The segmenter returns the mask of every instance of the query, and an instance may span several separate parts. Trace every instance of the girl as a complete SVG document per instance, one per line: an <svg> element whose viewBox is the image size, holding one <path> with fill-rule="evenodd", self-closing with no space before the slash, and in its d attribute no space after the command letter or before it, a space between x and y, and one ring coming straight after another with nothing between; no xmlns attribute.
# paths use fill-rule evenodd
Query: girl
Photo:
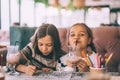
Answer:
<svg viewBox="0 0 120 80"><path fill-rule="evenodd" d="M66 54L66 55L60 58L60 60L58 60L58 66L59 66L58 68L64 71L74 71L74 70L83 72L88 71L89 71L89 66L94 66L95 63L96 65L95 57L95 53L96 51L92 41L93 41L93 38L92 33L89 27L82 23L76 23L78 24L74 24L70 29L68 35L68 42L69 46L71 46L75 51L76 49L75 60L73 61L69 59L72 59L68 56L71 54ZM89 61L88 59L89 57Z"/></svg>
<svg viewBox="0 0 120 80"><path fill-rule="evenodd" d="M17 62L16 70L27 74L29 75L33 75L36 71L37 70L41 70L42 72L46 72L56 70L56 66L57 60L58 59L63 55L65 54L65 52L61 50L61 46L58 32L57 28L54 25L50 24L44 24L38 28L35 33L33 37L31 38L31 42L24 48L20 51L19 57L20 59L18 63Z"/></svg>

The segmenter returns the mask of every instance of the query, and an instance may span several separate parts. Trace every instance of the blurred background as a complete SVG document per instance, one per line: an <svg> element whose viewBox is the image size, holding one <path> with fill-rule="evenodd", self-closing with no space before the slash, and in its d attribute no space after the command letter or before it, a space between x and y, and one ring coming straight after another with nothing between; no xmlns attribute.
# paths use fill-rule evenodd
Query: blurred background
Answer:
<svg viewBox="0 0 120 80"><path fill-rule="evenodd" d="M3 30L9 30L9 27L12 26L16 25L19 26L33 27L33 26L37 27L44 23L51 23L55 25L59 28L60 27L68 27L75 23L79 22L80 23L85 23L90 27L98 27L101 25L118 26L120 25L120 0L0 0L0 29Z"/></svg>

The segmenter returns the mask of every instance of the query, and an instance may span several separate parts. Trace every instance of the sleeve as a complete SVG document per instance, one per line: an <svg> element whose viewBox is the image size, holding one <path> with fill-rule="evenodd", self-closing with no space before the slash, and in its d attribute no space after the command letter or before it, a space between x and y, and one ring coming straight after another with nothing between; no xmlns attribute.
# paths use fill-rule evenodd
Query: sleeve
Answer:
<svg viewBox="0 0 120 80"><path fill-rule="evenodd" d="M94 52L89 56L94 67L97 67L96 54Z"/></svg>
<svg viewBox="0 0 120 80"><path fill-rule="evenodd" d="M58 58L56 69L58 71L74 71L74 68L70 67L69 67L66 65L67 55L64 56L59 59Z"/></svg>
<svg viewBox="0 0 120 80"><path fill-rule="evenodd" d="M28 46L27 46L21 50L19 55L20 57L20 59L17 65L22 64L27 64L25 63L30 62L30 59L32 55L32 51L30 47Z"/></svg>
<svg viewBox="0 0 120 80"><path fill-rule="evenodd" d="M56 70L59 71L64 71L64 69L65 65L62 63L60 59L57 60Z"/></svg>

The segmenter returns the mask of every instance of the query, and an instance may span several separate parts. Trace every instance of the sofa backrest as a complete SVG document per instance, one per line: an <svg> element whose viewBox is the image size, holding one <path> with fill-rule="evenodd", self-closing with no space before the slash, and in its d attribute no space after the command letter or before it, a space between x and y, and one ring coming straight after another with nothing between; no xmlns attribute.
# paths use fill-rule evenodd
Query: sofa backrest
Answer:
<svg viewBox="0 0 120 80"><path fill-rule="evenodd" d="M34 33L37 28L38 27L10 27L10 45L15 45L16 40L17 41L20 42L16 44L19 45L19 50L20 50L28 44L30 40L30 38Z"/></svg>
<svg viewBox="0 0 120 80"><path fill-rule="evenodd" d="M114 41L115 43L116 40L120 40L120 27L98 27L100 28L96 28L92 29L94 40L93 41L96 48L99 53L103 53L107 52L107 47L109 44L109 42Z"/></svg>
<svg viewBox="0 0 120 80"><path fill-rule="evenodd" d="M93 40L94 43L96 48L97 48L97 50L101 52L101 51L105 51L103 52L107 51L105 50L106 46L107 45L109 41L118 40L120 40L120 27L106 27L108 26L104 27L92 28L90 29L92 30L94 39ZM16 41L19 41L20 42L19 46L21 47L19 48L20 50L28 44L30 40L30 38L34 33L37 27L10 27L10 45L14 45ZM67 46L68 45L67 38L68 40L67 36L68 28L58 28L60 39L62 47L63 50L67 52L68 51Z"/></svg>

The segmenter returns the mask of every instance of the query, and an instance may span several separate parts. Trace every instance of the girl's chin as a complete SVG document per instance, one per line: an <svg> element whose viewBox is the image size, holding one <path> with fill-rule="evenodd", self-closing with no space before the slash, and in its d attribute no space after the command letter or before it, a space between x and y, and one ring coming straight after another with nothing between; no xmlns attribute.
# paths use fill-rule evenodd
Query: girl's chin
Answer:
<svg viewBox="0 0 120 80"><path fill-rule="evenodd" d="M74 45L73 48L80 48L80 46L78 45Z"/></svg>
<svg viewBox="0 0 120 80"><path fill-rule="evenodd" d="M45 53L42 55L47 56L49 55L49 53Z"/></svg>

